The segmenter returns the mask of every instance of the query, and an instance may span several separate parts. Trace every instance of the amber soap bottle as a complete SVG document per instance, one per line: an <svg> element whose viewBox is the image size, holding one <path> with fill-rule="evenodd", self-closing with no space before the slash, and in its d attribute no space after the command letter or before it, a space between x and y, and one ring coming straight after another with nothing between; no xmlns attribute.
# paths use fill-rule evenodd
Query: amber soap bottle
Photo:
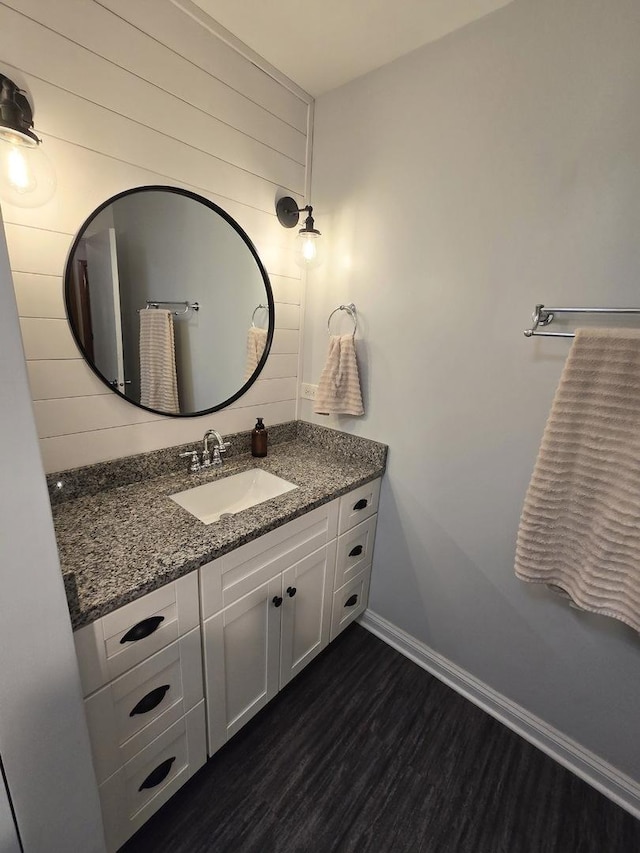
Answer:
<svg viewBox="0 0 640 853"><path fill-rule="evenodd" d="M267 457L268 432L263 423L263 418L259 417L251 435L251 452L253 457Z"/></svg>

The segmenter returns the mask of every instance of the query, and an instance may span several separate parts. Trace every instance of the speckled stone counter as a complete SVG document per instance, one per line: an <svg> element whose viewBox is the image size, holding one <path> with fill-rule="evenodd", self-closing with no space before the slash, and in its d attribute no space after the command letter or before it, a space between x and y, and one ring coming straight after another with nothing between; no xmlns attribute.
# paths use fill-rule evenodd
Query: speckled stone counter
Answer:
<svg viewBox="0 0 640 853"><path fill-rule="evenodd" d="M246 453L229 458L222 466L192 475L185 464L184 469L95 492L90 475L85 475L86 493L82 495L74 484L74 498L53 501L54 523L73 627L79 628L275 528L384 474L387 446L308 424L299 424L289 431L290 440L271 445L266 459L255 459ZM207 526L169 499L171 494L258 466L295 484L299 488ZM61 476L78 483L78 477L71 471ZM52 475L52 488L58 475Z"/></svg>

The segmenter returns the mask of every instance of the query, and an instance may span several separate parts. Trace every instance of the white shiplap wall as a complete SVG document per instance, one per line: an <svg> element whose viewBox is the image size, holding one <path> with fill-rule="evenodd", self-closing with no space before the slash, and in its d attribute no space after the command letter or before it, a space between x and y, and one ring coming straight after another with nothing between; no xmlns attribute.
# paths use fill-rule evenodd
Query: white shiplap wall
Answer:
<svg viewBox="0 0 640 853"><path fill-rule="evenodd" d="M302 281L292 259L291 233L278 224L274 210L277 194L292 194L301 205L305 194L309 101L304 93L275 79L169 0L55 0L8 0L0 3L0 70L29 90L35 105L35 125L56 168L58 185L55 197L44 207L28 210L2 205L41 448L46 471L57 471L198 439L210 425L225 433L251 428L257 414L271 424L295 418ZM161 183L184 187L210 198L229 212L251 237L270 275L276 303L276 328L271 354L259 381L231 407L206 417L180 419L156 416L128 404L108 391L85 365L68 328L62 294L62 279L66 256L74 235L89 213L111 195L134 186Z"/></svg>

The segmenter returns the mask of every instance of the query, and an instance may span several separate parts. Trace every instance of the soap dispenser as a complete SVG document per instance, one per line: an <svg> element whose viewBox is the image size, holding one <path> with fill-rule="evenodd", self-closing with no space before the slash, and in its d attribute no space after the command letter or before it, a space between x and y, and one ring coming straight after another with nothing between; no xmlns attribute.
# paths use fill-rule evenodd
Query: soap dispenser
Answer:
<svg viewBox="0 0 640 853"><path fill-rule="evenodd" d="M259 417L258 416L256 425L251 434L251 452L253 457L267 457L267 451L268 433L263 423L263 418Z"/></svg>

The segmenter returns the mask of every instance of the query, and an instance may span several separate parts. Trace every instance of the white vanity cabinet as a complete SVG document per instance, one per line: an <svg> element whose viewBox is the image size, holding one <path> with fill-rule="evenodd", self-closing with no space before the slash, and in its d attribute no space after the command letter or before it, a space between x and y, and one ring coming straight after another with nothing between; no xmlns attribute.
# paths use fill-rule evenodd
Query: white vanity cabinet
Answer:
<svg viewBox="0 0 640 853"><path fill-rule="evenodd" d="M366 607L380 483L379 479L294 520L200 569L209 756L222 746Z"/></svg>
<svg viewBox="0 0 640 853"><path fill-rule="evenodd" d="M249 720L366 608L377 514L380 480L376 480L277 528L186 575L102 617L74 633L108 849L116 851L198 768Z"/></svg>
<svg viewBox="0 0 640 853"><path fill-rule="evenodd" d="M85 698L85 705L108 850L115 851L206 761L206 739L197 571L164 586L76 631L74 635Z"/></svg>

